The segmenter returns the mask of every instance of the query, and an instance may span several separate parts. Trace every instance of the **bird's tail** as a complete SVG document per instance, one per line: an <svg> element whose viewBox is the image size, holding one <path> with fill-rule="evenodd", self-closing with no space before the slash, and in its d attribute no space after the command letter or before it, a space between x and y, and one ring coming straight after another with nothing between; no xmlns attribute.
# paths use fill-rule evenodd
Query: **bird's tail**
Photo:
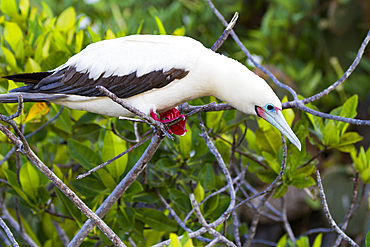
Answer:
<svg viewBox="0 0 370 247"><path fill-rule="evenodd" d="M24 103L25 102L40 102L51 101L62 98L66 97L66 95L60 94L53 94L37 93L17 92L11 92L13 93L0 94L0 103L17 103L18 101L18 95L22 95Z"/></svg>

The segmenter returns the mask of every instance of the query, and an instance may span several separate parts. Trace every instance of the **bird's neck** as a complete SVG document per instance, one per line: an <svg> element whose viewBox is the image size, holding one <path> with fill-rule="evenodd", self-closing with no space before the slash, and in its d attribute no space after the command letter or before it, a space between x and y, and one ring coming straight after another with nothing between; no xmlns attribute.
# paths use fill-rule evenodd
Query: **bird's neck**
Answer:
<svg viewBox="0 0 370 247"><path fill-rule="evenodd" d="M242 64L235 60L213 52L207 56L207 61L205 61L205 65L208 69L208 82L210 94L231 105L242 112L249 114L255 114L254 110L245 102L252 102L256 95L254 95L256 84L260 84L261 79Z"/></svg>

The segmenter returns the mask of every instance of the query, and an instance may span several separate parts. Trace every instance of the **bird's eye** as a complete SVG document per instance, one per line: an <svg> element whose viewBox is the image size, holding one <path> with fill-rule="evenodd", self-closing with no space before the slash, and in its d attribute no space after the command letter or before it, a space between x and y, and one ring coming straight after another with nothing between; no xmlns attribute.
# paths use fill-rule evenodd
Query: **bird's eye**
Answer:
<svg viewBox="0 0 370 247"><path fill-rule="evenodd" d="M268 111L273 111L274 110L274 106L272 104L268 104L267 103L266 108Z"/></svg>

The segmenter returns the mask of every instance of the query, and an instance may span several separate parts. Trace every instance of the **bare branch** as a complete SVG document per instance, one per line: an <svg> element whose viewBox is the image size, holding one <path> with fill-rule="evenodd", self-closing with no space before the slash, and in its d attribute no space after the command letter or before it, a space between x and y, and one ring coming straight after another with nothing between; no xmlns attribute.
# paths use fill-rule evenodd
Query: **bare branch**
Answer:
<svg viewBox="0 0 370 247"><path fill-rule="evenodd" d="M293 232L288 220L287 215L287 201L285 197L283 197L281 198L282 202L282 217L285 229L288 234L289 237L292 241L294 245L296 243L296 239Z"/></svg>
<svg viewBox="0 0 370 247"><path fill-rule="evenodd" d="M12 233L6 224L3 220L4 219L0 218L0 226L2 227L8 238L10 240L14 247L18 247L19 245L15 239Z"/></svg>
<svg viewBox="0 0 370 247"><path fill-rule="evenodd" d="M228 184L220 189L212 193L207 196L199 203L198 204L199 206L209 199L210 198L218 194L222 193L228 189ZM241 173L236 177L233 180L233 184L237 183L237 182L243 178L246 172L248 167L245 167ZM194 210L194 207L187 215L185 218L183 222L185 222L189 219L192 214Z"/></svg>
<svg viewBox="0 0 370 247"><path fill-rule="evenodd" d="M9 117L0 114L0 120L10 124L19 138L19 139L12 133L8 130L0 123L0 129L15 145L19 145L20 148L18 148L27 158L34 165L54 184L85 214L88 218L93 220L94 222L103 232L110 240L110 241L117 246L125 246L124 244L112 230L107 226L105 222L100 219L91 209L87 207L81 199L71 190L39 159L33 152L23 134L18 128L15 122ZM22 104L20 104L17 113L21 112ZM19 101L20 102L22 101L22 97L18 97Z"/></svg>
<svg viewBox="0 0 370 247"><path fill-rule="evenodd" d="M280 172L273 182L264 190L258 193L257 193L250 197L244 200L235 206L232 210L233 211L237 208L241 206L245 203L251 200L267 193L275 189L278 184L278 181L281 179L283 174L285 170L287 159L286 161L287 153L287 148L285 138L283 135L281 135L283 143L283 159Z"/></svg>
<svg viewBox="0 0 370 247"><path fill-rule="evenodd" d="M128 104L121 99L116 96L116 95L105 88L105 87L99 85L95 87L99 90L99 91L103 93L108 97L112 99L115 102L119 104L126 109L136 115L142 118L152 125L156 127L162 131L169 139L174 140L174 137L169 134L164 124L160 122L155 120L149 116L132 106Z"/></svg>
<svg viewBox="0 0 370 247"><path fill-rule="evenodd" d="M284 89L290 92L295 100L299 100L296 92L290 87L289 86L282 83L269 71L263 66L257 63L251 54L248 50L243 44L240 40L239 38L233 30L232 29L230 33L234 40L242 51L244 52L254 65L258 68L270 78L275 84ZM217 9L214 5L211 0L206 0L212 10L226 28L228 24L225 19L222 15Z"/></svg>
<svg viewBox="0 0 370 247"><path fill-rule="evenodd" d="M332 217L330 213L326 199L326 197L323 186L321 180L321 178L319 170L316 170L317 182L320 194L321 199L322 201L323 209L325 213L325 215L331 227L343 238L352 246L358 247L360 246L356 243L341 230L336 223Z"/></svg>
<svg viewBox="0 0 370 247"><path fill-rule="evenodd" d="M134 145L129 148L120 154L113 158L95 167L87 172L83 174L81 174L76 177L77 179L81 179L104 167L109 164L126 154L130 152L144 143L155 135L155 132L152 133L152 134L141 140L141 141Z"/></svg>
<svg viewBox="0 0 370 247"><path fill-rule="evenodd" d="M237 247L241 247L242 246L240 238L239 227L239 222L237 213L234 210L232 213L233 224L234 230L234 234L236 245Z"/></svg>
<svg viewBox="0 0 370 247"><path fill-rule="evenodd" d="M97 210L96 214L103 218L105 215L123 194L136 179L146 166L153 156L163 140L164 136L156 134L152 138L151 142L140 158L134 166L106 199L100 206ZM80 230L74 237L71 241L69 245L70 247L79 246L93 228L94 226L94 222L90 220L87 220Z"/></svg>
<svg viewBox="0 0 370 247"><path fill-rule="evenodd" d="M159 192L159 190L157 190L157 194L162 202L165 206L168 211L169 211L171 215L182 228L186 231L190 233L194 232L189 228L186 226L185 221L181 221L181 220L174 210L171 207L166 201L163 197ZM198 235L197 239L204 242L209 242L212 240L199 236Z"/></svg>
<svg viewBox="0 0 370 247"><path fill-rule="evenodd" d="M44 128L57 118L58 118L63 111L64 110L64 106L61 106L61 107L57 114L41 126L39 128L25 136L26 139L32 136Z"/></svg>
<svg viewBox="0 0 370 247"><path fill-rule="evenodd" d="M220 37L214 44L211 48L212 51L217 51L221 45L222 45L229 35L233 27L234 27L239 16L238 12L235 12L235 13L232 19Z"/></svg>
<svg viewBox="0 0 370 247"><path fill-rule="evenodd" d="M359 187L359 172L356 172L356 174L354 180L354 186L351 201L350 205L348 209L341 227L341 230L345 231L346 230L354 210L355 205ZM335 247L339 246L342 240L342 236L340 234L337 238L333 247Z"/></svg>
<svg viewBox="0 0 370 247"><path fill-rule="evenodd" d="M324 96L328 94L333 90L344 82L352 73L355 69L359 63L362 57L366 47L368 44L370 40L370 31L369 31L359 49L355 59L348 69L347 70L340 79L335 82L335 83L331 85L326 89L319 93L308 98L301 100L304 104L317 100ZM289 103L291 102L287 102L286 105L288 106L290 105ZM293 105L295 104L292 101Z"/></svg>
<svg viewBox="0 0 370 247"><path fill-rule="evenodd" d="M229 240L214 229L211 227L209 225L204 218L196 201L193 193L192 192L189 196L191 203L194 209L194 211L199 221L204 228L215 238L219 238L219 241L223 243L227 246L232 247L236 247L236 245Z"/></svg>
<svg viewBox="0 0 370 247"><path fill-rule="evenodd" d="M8 211L3 201L2 204L2 209L1 207L2 213L1 219L8 221L11 226L19 233L22 238L27 244L27 245L32 247L36 247L38 246L31 238L27 233L21 231L20 227L17 221L14 219L13 218Z"/></svg>
<svg viewBox="0 0 370 247"><path fill-rule="evenodd" d="M262 198L254 214L251 225L249 229L249 235L246 243L245 244L246 247L249 247L252 243L252 241L254 238L257 228L260 217L260 214L265 204L272 194L273 190L269 190L271 191L267 191Z"/></svg>
<svg viewBox="0 0 370 247"><path fill-rule="evenodd" d="M227 210L228 211L235 206L236 198L235 190L234 190L232 178L231 179L230 173L225 164L219 152L211 140L206 130L203 122L201 118L201 114L199 112L198 117L198 118L202 132L201 136L202 136L211 152L216 158L220 167L224 174L225 175L229 190L230 196L230 202L229 206ZM232 212L230 210L229 214ZM226 216L227 219L229 215Z"/></svg>

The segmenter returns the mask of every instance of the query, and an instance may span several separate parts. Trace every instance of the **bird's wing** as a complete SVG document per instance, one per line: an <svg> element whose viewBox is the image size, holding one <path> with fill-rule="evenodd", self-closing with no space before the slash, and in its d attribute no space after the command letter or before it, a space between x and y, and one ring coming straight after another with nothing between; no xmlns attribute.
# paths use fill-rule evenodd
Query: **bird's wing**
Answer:
<svg viewBox="0 0 370 247"><path fill-rule="evenodd" d="M13 90L12 92L27 92L57 94L71 94L85 96L105 96L95 87L99 85L103 86L121 98L127 98L150 90L156 88L160 88L165 86L176 79L181 79L187 75L189 72L181 69L172 69L168 71L153 71L138 77L135 71L128 75L120 76L113 75L115 76L104 77L103 73L98 79L90 78L87 73L77 72L74 67L67 67L56 73L48 76L43 79L36 85L30 85Z"/></svg>
<svg viewBox="0 0 370 247"><path fill-rule="evenodd" d="M138 36L134 38L130 36L130 38L125 38L98 42L88 46L81 52L72 57L63 65L53 71L36 84L13 90L13 92L31 92L61 94L73 94L85 96L104 96L96 88L97 85L102 85L121 98L126 98L157 88L163 87L175 80L184 78L189 72L194 63L196 51L200 46L198 42L184 38L179 40L171 38L169 42L163 37L153 40L145 40L150 37L143 37ZM31 78L17 78L13 76L14 80L21 81L36 82ZM195 50L191 48L194 45ZM32 77L31 73L28 77Z"/></svg>

